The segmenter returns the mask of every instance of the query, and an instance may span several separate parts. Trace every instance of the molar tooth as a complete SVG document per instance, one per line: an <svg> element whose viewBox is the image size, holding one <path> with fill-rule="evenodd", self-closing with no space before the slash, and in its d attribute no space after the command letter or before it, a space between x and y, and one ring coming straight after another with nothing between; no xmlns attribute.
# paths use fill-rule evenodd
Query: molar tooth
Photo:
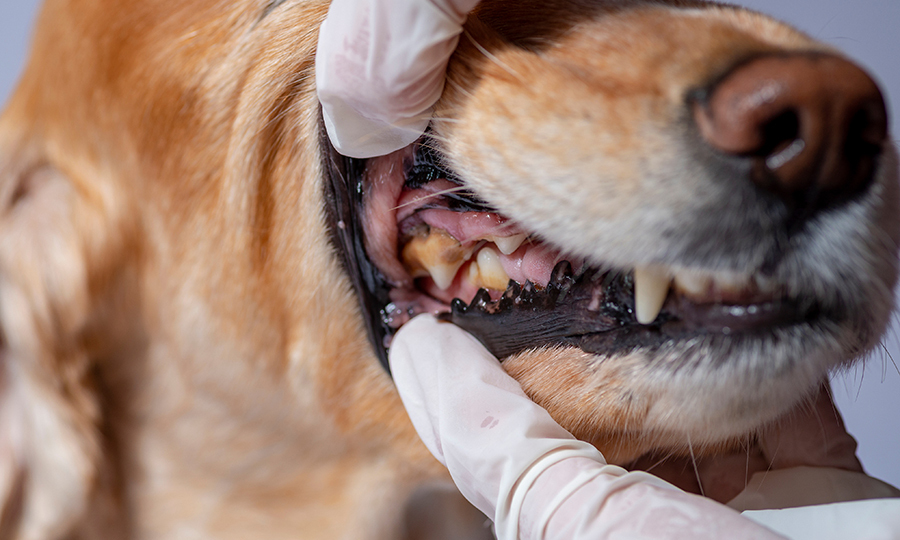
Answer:
<svg viewBox="0 0 900 540"><path fill-rule="evenodd" d="M655 267L638 267L634 269L635 313L637 320L640 324L650 324L656 319L664 303L672 280L670 276L662 269Z"/></svg>
<svg viewBox="0 0 900 540"><path fill-rule="evenodd" d="M696 297L707 295L713 279L708 275L697 272L683 271L676 274L674 278L674 284L677 289Z"/></svg>
<svg viewBox="0 0 900 540"><path fill-rule="evenodd" d="M495 236L488 238L496 244L500 252L506 255L508 255L516 251L526 239L527 235L523 233L505 237Z"/></svg>
<svg viewBox="0 0 900 540"><path fill-rule="evenodd" d="M718 291L726 293L737 293L749 286L751 281L746 274L726 271L718 271L713 276L713 284Z"/></svg>
<svg viewBox="0 0 900 540"><path fill-rule="evenodd" d="M490 289L498 290L502 291L506 289L510 278L503 268L501 263L499 254L490 247L483 247L478 253L475 259L471 264L469 270L469 277L471 281L477 285Z"/></svg>
<svg viewBox="0 0 900 540"><path fill-rule="evenodd" d="M752 277L751 285L756 287L760 292L768 294L775 294L779 289L780 284L776 279L762 276L757 274Z"/></svg>

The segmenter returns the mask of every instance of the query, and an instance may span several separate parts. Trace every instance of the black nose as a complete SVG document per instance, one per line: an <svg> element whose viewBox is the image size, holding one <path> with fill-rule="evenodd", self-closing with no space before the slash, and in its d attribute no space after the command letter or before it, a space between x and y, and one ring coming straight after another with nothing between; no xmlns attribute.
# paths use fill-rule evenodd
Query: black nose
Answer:
<svg viewBox="0 0 900 540"><path fill-rule="evenodd" d="M761 187L777 194L794 206L800 205L806 213L844 201L865 189L871 182L877 159L887 136L887 121L884 100L875 82L857 66L839 57L826 54L798 54L761 56L735 67L708 90L703 98L693 102L693 114L701 135L709 145L718 151L753 161L751 180Z"/></svg>

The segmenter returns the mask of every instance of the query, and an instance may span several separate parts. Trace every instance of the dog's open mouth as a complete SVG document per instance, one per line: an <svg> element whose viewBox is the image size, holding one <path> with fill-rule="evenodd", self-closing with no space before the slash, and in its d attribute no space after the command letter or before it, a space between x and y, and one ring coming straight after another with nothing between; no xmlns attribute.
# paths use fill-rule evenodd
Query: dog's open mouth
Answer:
<svg viewBox="0 0 900 540"><path fill-rule="evenodd" d="M501 359L527 349L550 345L576 346L588 352L606 356L639 348L652 349L674 341L717 332L735 339L815 319L820 311L815 304L789 297L781 287L758 275L656 266L625 269L591 264L541 240L538 234L524 229L483 202L439 162L426 140L389 156L363 162L332 153L327 159L330 178L328 189L333 230L364 309L373 343L384 365L391 334L414 315L431 312L470 331Z"/></svg>

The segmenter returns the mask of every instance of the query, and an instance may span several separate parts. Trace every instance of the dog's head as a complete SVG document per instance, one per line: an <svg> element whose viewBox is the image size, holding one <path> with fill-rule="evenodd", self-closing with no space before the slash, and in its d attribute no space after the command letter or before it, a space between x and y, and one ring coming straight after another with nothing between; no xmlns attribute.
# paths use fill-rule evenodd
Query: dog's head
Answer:
<svg viewBox="0 0 900 540"><path fill-rule="evenodd" d="M884 102L872 79L838 53L775 21L737 8L678 2L520 3L485 2L469 19L429 132L414 146L369 162L331 158L335 235L344 245L378 349L409 316L430 310L472 332L492 350L531 396L577 436L595 442L612 460L625 460L651 448L704 447L746 435L806 398L834 367L859 357L878 341L891 311L898 237L896 155L887 138Z"/></svg>

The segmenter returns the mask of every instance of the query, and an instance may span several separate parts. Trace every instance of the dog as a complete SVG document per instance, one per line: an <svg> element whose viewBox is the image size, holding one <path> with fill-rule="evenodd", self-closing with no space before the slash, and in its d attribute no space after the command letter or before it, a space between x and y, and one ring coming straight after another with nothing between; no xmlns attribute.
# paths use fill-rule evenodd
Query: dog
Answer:
<svg viewBox="0 0 900 540"><path fill-rule="evenodd" d="M830 369L853 362L877 343L891 314L898 245L897 155L888 138L884 103L873 80L839 53L760 13L698 1L484 1L469 18L429 131L412 147L367 162L338 155L323 134L313 70L317 29L328 7L320 0L132 1L47 0L39 18L29 64L0 121L0 356L3 368L0 384L0 538L480 538L490 534L413 432L382 361L393 331L417 312L433 311L479 336L532 398L577 436L596 445L611 462L625 464L654 453L714 455L732 449L813 395Z"/></svg>

